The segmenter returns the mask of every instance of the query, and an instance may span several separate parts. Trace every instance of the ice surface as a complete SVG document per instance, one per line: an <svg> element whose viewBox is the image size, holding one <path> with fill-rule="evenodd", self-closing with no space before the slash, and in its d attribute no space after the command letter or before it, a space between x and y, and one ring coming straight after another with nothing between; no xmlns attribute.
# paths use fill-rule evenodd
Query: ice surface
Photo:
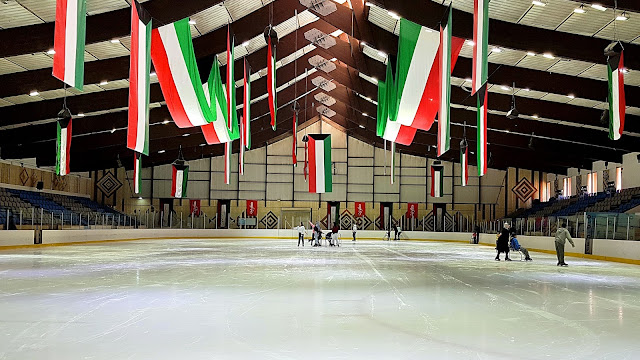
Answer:
<svg viewBox="0 0 640 360"><path fill-rule="evenodd" d="M567 258L569 268L558 268L553 255L533 253L534 263L494 261L494 250L484 246L431 242L344 242L341 248L297 248L295 240L157 240L0 251L0 359L437 359L633 359L640 355L640 266Z"/></svg>

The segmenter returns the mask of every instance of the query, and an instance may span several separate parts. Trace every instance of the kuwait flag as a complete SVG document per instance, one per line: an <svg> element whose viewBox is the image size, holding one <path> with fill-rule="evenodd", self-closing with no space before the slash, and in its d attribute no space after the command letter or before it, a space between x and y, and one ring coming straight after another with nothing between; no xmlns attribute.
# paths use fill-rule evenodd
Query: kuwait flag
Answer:
<svg viewBox="0 0 640 360"><path fill-rule="evenodd" d="M443 190L444 174L443 166L439 165L431 165L431 197L442 197L444 192Z"/></svg>
<svg viewBox="0 0 640 360"><path fill-rule="evenodd" d="M386 116L386 124L382 127L384 129L382 137L386 140L400 143L404 145L410 145L414 138L417 129L409 126L402 125L396 118L398 114L397 109L397 96L396 85L394 81L394 68L395 61L393 56L389 56L386 73L386 95L382 99L382 106L386 107L386 109L382 115ZM381 99L379 98L378 106L380 106ZM377 130L382 129L379 126Z"/></svg>
<svg viewBox="0 0 640 360"><path fill-rule="evenodd" d="M395 157L396 151L396 144L395 142L391 142L391 149L390 170L390 182L393 186L395 180L395 176L396 160L395 161L396 155Z"/></svg>
<svg viewBox="0 0 640 360"><path fill-rule="evenodd" d="M234 73L235 64L234 49L235 38L231 30L230 25L228 25L227 44L226 86L227 112L227 126L229 130L233 129L233 125L237 123L236 100Z"/></svg>
<svg viewBox="0 0 640 360"><path fill-rule="evenodd" d="M278 40L278 36L275 30L270 26L265 29L264 35L267 46L267 84L269 108L271 117L271 126L274 131L276 128L277 101L276 84L276 51L275 47Z"/></svg>
<svg viewBox="0 0 640 360"><path fill-rule="evenodd" d="M135 194L139 194L141 190L141 172L142 168L141 159L141 154L137 152L134 152L134 167L133 172L134 192Z"/></svg>
<svg viewBox="0 0 640 360"><path fill-rule="evenodd" d="M128 127L127 134L127 147L139 153L148 155L149 137L149 106L150 74L151 54L150 56L152 22L151 17L140 5L137 1L133 0L132 4L131 37L130 75Z"/></svg>
<svg viewBox="0 0 640 360"><path fill-rule="evenodd" d="M476 92L477 104L477 156L478 176L482 176L486 174L487 170L487 99L488 95L487 84L485 84Z"/></svg>
<svg viewBox="0 0 640 360"><path fill-rule="evenodd" d="M187 187L189 167L183 160L178 160L172 164L172 181L171 196L178 198L182 198L187 196Z"/></svg>
<svg viewBox="0 0 640 360"><path fill-rule="evenodd" d="M251 69L249 65L246 56L244 59L244 73L243 96L243 135L244 140L243 144L246 149L251 149L251 128L250 124L251 120L251 114L250 110L251 104Z"/></svg>
<svg viewBox="0 0 640 360"><path fill-rule="evenodd" d="M216 115L211 109L201 82L192 41L189 19L186 18L176 22L153 30L151 44L151 56L164 97L172 117L178 127L183 128L206 125L216 120Z"/></svg>
<svg viewBox="0 0 640 360"><path fill-rule="evenodd" d="M332 192L331 145L331 135L327 134L308 134L309 170L309 193L325 193Z"/></svg>
<svg viewBox="0 0 640 360"><path fill-rule="evenodd" d="M225 163L224 172L224 180L226 185L230 184L230 178L232 149L232 142L226 142L228 143L224 143L225 149L224 159Z"/></svg>
<svg viewBox="0 0 640 360"><path fill-rule="evenodd" d="M387 122L388 113L388 109L386 96L387 88L387 82L379 80L378 83L378 93L377 116L377 122L376 133L378 137L383 137L385 130Z"/></svg>
<svg viewBox="0 0 640 360"><path fill-rule="evenodd" d="M608 57L608 87L609 117L609 138L612 140L619 140L624 130L625 112L626 108L624 86L624 75L623 71L624 67L623 56L622 50L619 54Z"/></svg>
<svg viewBox="0 0 640 360"><path fill-rule="evenodd" d="M466 139L463 138L463 139L460 144L460 151L461 173L461 185L463 186L467 186L468 182L468 145Z"/></svg>
<svg viewBox="0 0 640 360"><path fill-rule="evenodd" d="M245 151L244 138L244 119L245 118L241 117L240 122L240 130L241 136L240 136L239 157L239 175L244 175L244 155Z"/></svg>
<svg viewBox="0 0 640 360"><path fill-rule="evenodd" d="M55 34L54 43L53 76L59 79L70 86L82 91L84 79L84 59L86 28L86 0L57 0L56 5Z"/></svg>
<svg viewBox="0 0 640 360"><path fill-rule="evenodd" d="M451 7L447 7L446 23L440 25L440 45L438 55L439 64L438 68L439 96L438 123L438 136L437 157L441 156L450 149L450 111L451 89L451 74L464 40L456 38L456 50L453 55L454 57L452 60L452 16Z"/></svg>
<svg viewBox="0 0 640 360"><path fill-rule="evenodd" d="M474 0L474 5L473 52L472 87L472 95L476 93L486 82L488 77L488 53L489 13L489 0Z"/></svg>
<svg viewBox="0 0 640 360"><path fill-rule="evenodd" d="M297 121L298 110L294 109L293 120L293 135L292 156L292 162L295 167L297 167L297 135L298 119ZM295 102L294 105L295 107Z"/></svg>
<svg viewBox="0 0 640 360"><path fill-rule="evenodd" d="M236 121L232 121L232 131L227 126L227 98L226 87L222 84L218 62L214 61L207 83L202 85L208 106L215 119L213 122L200 127L208 144L216 144L225 143L239 138L239 133L237 123L237 117L234 117Z"/></svg>
<svg viewBox="0 0 640 360"><path fill-rule="evenodd" d="M58 115L59 119L57 122L57 138L56 147L57 151L56 160L56 174L62 176L67 175L70 171L70 149L72 137L72 118L68 109L63 109Z"/></svg>

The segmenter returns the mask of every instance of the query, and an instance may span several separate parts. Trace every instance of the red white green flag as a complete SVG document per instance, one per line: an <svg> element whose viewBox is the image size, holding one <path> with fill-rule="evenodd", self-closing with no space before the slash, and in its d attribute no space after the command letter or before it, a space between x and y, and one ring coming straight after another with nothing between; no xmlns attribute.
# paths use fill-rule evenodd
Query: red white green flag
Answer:
<svg viewBox="0 0 640 360"><path fill-rule="evenodd" d="M487 99L488 95L487 84L485 84L476 92L477 106L477 158L478 176L484 176L487 171L487 108Z"/></svg>
<svg viewBox="0 0 640 360"><path fill-rule="evenodd" d="M232 142L226 142L228 143L224 143L225 148L224 159L225 164L224 171L224 181L226 185L230 184L231 161L232 153Z"/></svg>
<svg viewBox="0 0 640 360"><path fill-rule="evenodd" d="M56 7L55 32L54 44L53 76L59 79L68 85L79 90L83 90L84 74L84 60L86 29L86 0L56 0Z"/></svg>
<svg viewBox="0 0 640 360"><path fill-rule="evenodd" d="M138 152L134 152L134 161L133 178L133 182L134 184L133 189L135 194L139 194L141 191L141 174L142 168L141 159L142 155Z"/></svg>
<svg viewBox="0 0 640 360"><path fill-rule="evenodd" d="M390 150L391 154L390 163L390 184L394 185L395 178L396 158L396 144L395 142L391 142Z"/></svg>
<svg viewBox="0 0 640 360"><path fill-rule="evenodd" d="M234 73L235 67L235 57L234 52L235 42L235 38L231 29L230 25L228 25L227 42L227 47L226 86L227 110L227 126L230 131L233 127L234 121L237 125L236 97Z"/></svg>
<svg viewBox="0 0 640 360"><path fill-rule="evenodd" d="M608 57L608 90L609 113L609 138L612 140L619 140L624 130L625 115L626 107L624 84L624 70L623 51L619 52L621 53Z"/></svg>
<svg viewBox="0 0 640 360"><path fill-rule="evenodd" d="M187 186L188 178L189 166L184 163L184 161L180 161L172 164L172 181L171 196L178 198L183 198L187 196Z"/></svg>
<svg viewBox="0 0 640 360"><path fill-rule="evenodd" d="M267 80L268 100L271 119L271 126L274 131L276 128L277 102L276 79L276 44L278 41L278 36L274 28L270 26L265 29L264 35L267 46Z"/></svg>
<svg viewBox="0 0 640 360"><path fill-rule="evenodd" d="M239 133L237 120L237 116L232 117L231 126L231 131L228 127L227 92L226 88L222 83L218 61L214 61L208 80L203 86L206 99L211 112L214 115L216 120L204 126L200 127L208 144L216 144L225 143L239 138Z"/></svg>
<svg viewBox="0 0 640 360"><path fill-rule="evenodd" d="M292 157L292 163L296 168L297 166L297 133L298 121L297 119L298 111L294 109L293 116L293 121L292 119L293 125L292 126L293 132Z"/></svg>
<svg viewBox="0 0 640 360"><path fill-rule="evenodd" d="M246 149L251 149L251 110L250 112L251 104L251 68L245 56L244 61L244 73L243 96L243 128L244 140L243 144Z"/></svg>
<svg viewBox="0 0 640 360"><path fill-rule="evenodd" d="M463 139L460 144L461 144L460 149L461 174L461 185L463 186L467 186L469 177L468 174L468 145L466 139Z"/></svg>
<svg viewBox="0 0 640 360"><path fill-rule="evenodd" d="M489 0L474 0L474 5L473 52L472 61L473 65L472 74L472 95L476 93L487 81L488 77L488 45L489 23Z"/></svg>
<svg viewBox="0 0 640 360"><path fill-rule="evenodd" d="M332 192L332 171L331 166L332 162L331 157L331 136L328 134L308 134L309 172L309 193L325 193Z"/></svg>
<svg viewBox="0 0 640 360"><path fill-rule="evenodd" d="M438 136L437 157L441 156L450 149L450 113L451 91L451 74L460 51L464 42L461 38L452 38L452 13L450 5L447 9L446 23L440 25L440 45L438 55L439 66L438 67L439 98L438 121Z"/></svg>
<svg viewBox="0 0 640 360"><path fill-rule="evenodd" d="M129 85L129 105L127 139L127 147L137 152L148 155L149 147L149 106L150 74L151 54L150 56L152 23L151 17L141 6L138 1L132 1L131 38L130 72Z"/></svg>
<svg viewBox="0 0 640 360"><path fill-rule="evenodd" d="M70 149L72 137L72 118L70 112L67 110L63 110L59 115L60 118L57 122L57 136L56 147L57 151L56 160L56 174L62 176L67 175L70 171Z"/></svg>

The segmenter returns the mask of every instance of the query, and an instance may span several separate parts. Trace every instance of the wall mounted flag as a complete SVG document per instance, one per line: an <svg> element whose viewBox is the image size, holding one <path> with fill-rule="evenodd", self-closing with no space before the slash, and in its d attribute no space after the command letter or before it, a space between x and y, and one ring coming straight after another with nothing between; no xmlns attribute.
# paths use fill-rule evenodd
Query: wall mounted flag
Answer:
<svg viewBox="0 0 640 360"><path fill-rule="evenodd" d="M176 160L172 165L172 181L171 196L178 198L183 198L187 196L187 188L189 167L184 160Z"/></svg>
<svg viewBox="0 0 640 360"><path fill-rule="evenodd" d="M365 202L355 202L355 207L354 216L357 217L362 217L366 216L366 209Z"/></svg>
<svg viewBox="0 0 640 360"><path fill-rule="evenodd" d="M57 130L57 136L56 147L57 151L56 160L56 174L62 176L67 175L70 171L70 149L72 137L72 117L70 112L68 109L64 109L58 113Z"/></svg>
<svg viewBox="0 0 640 360"><path fill-rule="evenodd" d="M474 5L473 52L472 61L473 65L472 74L472 95L476 93L487 82L488 74L488 45L489 23L489 0L474 0Z"/></svg>
<svg viewBox="0 0 640 360"><path fill-rule="evenodd" d="M488 95L487 86L485 83L476 94L477 106L477 158L478 176L484 176L487 171L487 99Z"/></svg>
<svg viewBox="0 0 640 360"><path fill-rule="evenodd" d="M267 44L267 82L268 100L271 119L271 125L273 130L276 130L277 100L276 85L277 87L276 78L276 45L278 41L278 35L274 28L270 25L265 29L264 34L265 40Z"/></svg>
<svg viewBox="0 0 640 360"><path fill-rule="evenodd" d="M258 201L256 200L246 200L246 216L250 217L248 216L254 217L258 215L257 211L258 209Z"/></svg>
<svg viewBox="0 0 640 360"><path fill-rule="evenodd" d="M132 1L131 36L130 74L129 83L129 106L127 136L127 148L148 156L149 138L149 104L150 76L151 54L150 56L151 42L152 20L148 12L146 12L136 0Z"/></svg>
<svg viewBox="0 0 640 360"><path fill-rule="evenodd" d="M251 104L251 68L248 62L246 56L244 59L244 68L243 91L243 118L244 124L243 128L244 140L244 145L246 149L251 149L251 110L250 112Z"/></svg>
<svg viewBox="0 0 640 360"><path fill-rule="evenodd" d="M193 215L199 216L201 213L201 200L199 199L190 199L189 202L190 210L190 214Z"/></svg>
<svg viewBox="0 0 640 360"><path fill-rule="evenodd" d="M53 76L59 79L68 85L79 90L83 90L84 74L84 61L86 30L86 0L56 0L55 32L54 43Z"/></svg>
<svg viewBox="0 0 640 360"><path fill-rule="evenodd" d="M461 173L461 185L463 186L467 186L468 182L468 145L466 139L464 137L460 143L460 151Z"/></svg>
<svg viewBox="0 0 640 360"><path fill-rule="evenodd" d="M406 218L410 218L413 219L417 218L418 210L418 203L408 203L407 206L407 210L406 215L405 213Z"/></svg>
<svg viewBox="0 0 640 360"><path fill-rule="evenodd" d="M142 168L141 159L142 155L138 152L134 152L134 162L133 177L133 181L134 185L133 186L134 194L140 194L141 190L141 174Z"/></svg>
<svg viewBox="0 0 640 360"><path fill-rule="evenodd" d="M314 193L327 193L332 192L332 171L331 167L332 163L331 148L331 135L327 134L308 134L309 170L309 192Z"/></svg>
<svg viewBox="0 0 640 360"><path fill-rule="evenodd" d="M612 140L619 140L624 130L624 126L626 106L624 86L624 72L623 50L620 53L609 57L607 62L608 68L608 87L609 117L609 138Z"/></svg>
<svg viewBox="0 0 640 360"><path fill-rule="evenodd" d="M442 165L432 164L431 169L431 197L442 197L444 194L444 169Z"/></svg>

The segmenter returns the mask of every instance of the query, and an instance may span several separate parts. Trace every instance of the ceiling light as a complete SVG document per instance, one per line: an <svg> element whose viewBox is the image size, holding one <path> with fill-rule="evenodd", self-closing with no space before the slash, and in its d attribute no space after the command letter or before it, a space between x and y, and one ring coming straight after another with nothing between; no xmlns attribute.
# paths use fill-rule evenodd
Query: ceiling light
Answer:
<svg viewBox="0 0 640 360"><path fill-rule="evenodd" d="M332 36L337 37L343 34L344 32L341 30L339 29L331 33Z"/></svg>
<svg viewBox="0 0 640 360"><path fill-rule="evenodd" d="M160 154L165 153L166 150L159 150L158 153Z"/></svg>
<svg viewBox="0 0 640 360"><path fill-rule="evenodd" d="M538 6L542 6L542 7L546 6L546 3L538 0L533 0L532 3L534 5Z"/></svg>
<svg viewBox="0 0 640 360"><path fill-rule="evenodd" d="M574 9L573 11L576 13L582 14L586 12L586 10L584 8L584 4L581 4L579 7Z"/></svg>
<svg viewBox="0 0 640 360"><path fill-rule="evenodd" d="M554 59L554 56L550 53L545 53L542 55L546 58L550 59Z"/></svg>
<svg viewBox="0 0 640 360"><path fill-rule="evenodd" d="M143 200L143 198L142 197L138 197L138 200Z"/></svg>
<svg viewBox="0 0 640 360"><path fill-rule="evenodd" d="M531 118L538 119L539 117L539 116L535 114L531 116L533 117Z"/></svg>
<svg viewBox="0 0 640 360"><path fill-rule="evenodd" d="M475 42L472 40L469 39L465 41L468 45L472 46L475 45Z"/></svg>
<svg viewBox="0 0 640 360"><path fill-rule="evenodd" d="M507 86L503 85L502 84L501 89L507 91L511 89Z"/></svg>
<svg viewBox="0 0 640 360"><path fill-rule="evenodd" d="M496 47L491 51L498 53L502 52L502 49L497 47Z"/></svg>
<svg viewBox="0 0 640 360"><path fill-rule="evenodd" d="M75 116L78 117L83 117L86 115L83 113L79 113Z"/></svg>
<svg viewBox="0 0 640 360"><path fill-rule="evenodd" d="M569 97L567 98L573 99L576 97L572 94L570 94L566 96Z"/></svg>
<svg viewBox="0 0 640 360"><path fill-rule="evenodd" d="M36 90L34 90L30 92L29 95L30 96L38 96L39 94L40 93Z"/></svg>
<svg viewBox="0 0 640 360"><path fill-rule="evenodd" d="M607 8L599 4L591 4L592 9L593 8L601 11L605 11L606 9Z"/></svg>
<svg viewBox="0 0 640 360"><path fill-rule="evenodd" d="M116 130L116 128L113 128L110 132L113 134Z"/></svg>
<svg viewBox="0 0 640 360"><path fill-rule="evenodd" d="M207 145L206 143L201 143L199 146L203 147Z"/></svg>
<svg viewBox="0 0 640 360"><path fill-rule="evenodd" d="M330 61L334 62L337 61L337 57L336 59L335 57L330 60Z"/></svg>
<svg viewBox="0 0 640 360"><path fill-rule="evenodd" d="M368 44L364 41L360 41L360 43L362 46L366 46Z"/></svg>
<svg viewBox="0 0 640 360"><path fill-rule="evenodd" d="M53 55L56 53L54 49L50 49L46 52L48 53L46 54Z"/></svg>
<svg viewBox="0 0 640 360"><path fill-rule="evenodd" d="M629 17L626 12L625 10L624 12L616 17L616 20L621 21L625 21L629 19Z"/></svg>
<svg viewBox="0 0 640 360"><path fill-rule="evenodd" d="M378 81L379 80L375 77L371 77L372 81L377 83ZM627 72L626 69L623 69L623 73L626 73Z"/></svg>
<svg viewBox="0 0 640 360"><path fill-rule="evenodd" d="M621 71L623 74L626 74L630 71L626 68L622 68Z"/></svg>
<svg viewBox="0 0 640 360"><path fill-rule="evenodd" d="M196 25L196 21L192 19L191 19L187 22L191 25Z"/></svg>
<svg viewBox="0 0 640 360"><path fill-rule="evenodd" d="M397 13L390 11L388 11L388 14L393 18L397 20L401 19L400 18L400 17Z"/></svg>
<svg viewBox="0 0 640 360"><path fill-rule="evenodd" d="M467 82L471 82L473 80L470 78L465 78L466 83Z"/></svg>
<svg viewBox="0 0 640 360"><path fill-rule="evenodd" d="M100 82L99 85L103 86L108 84L108 81L106 80L104 80Z"/></svg>
<svg viewBox="0 0 640 360"><path fill-rule="evenodd" d="M181 136L185 137L190 136L190 133L186 133Z"/></svg>
<svg viewBox="0 0 640 360"><path fill-rule="evenodd" d="M120 43L120 40L118 39L111 39L110 42L114 44L116 44Z"/></svg>
<svg viewBox="0 0 640 360"><path fill-rule="evenodd" d="M244 42L241 44L241 46L246 47L250 44L250 41L248 40Z"/></svg>
<svg viewBox="0 0 640 360"><path fill-rule="evenodd" d="M365 2L365 6L368 6L369 7L373 5L371 2Z"/></svg>
<svg viewBox="0 0 640 360"><path fill-rule="evenodd" d="M535 52L529 51L525 54L529 56L535 56L536 54Z"/></svg>
<svg viewBox="0 0 640 360"><path fill-rule="evenodd" d="M363 129L366 127L363 125L359 125L360 128Z"/></svg>
<svg viewBox="0 0 640 360"><path fill-rule="evenodd" d="M531 90L528 88L523 88L525 89L521 89L528 92L529 91Z"/></svg>
<svg viewBox="0 0 640 360"><path fill-rule="evenodd" d="M386 59L387 55L386 53L382 51L378 51L378 53L381 57L385 57Z"/></svg>
<svg viewBox="0 0 640 360"><path fill-rule="evenodd" d="M366 117L367 115L368 117L368 114L364 112L361 114Z"/></svg>
<svg viewBox="0 0 640 360"><path fill-rule="evenodd" d="M162 123L162 124L166 124L165 125L169 123L170 121L167 119L165 119Z"/></svg>
<svg viewBox="0 0 640 360"><path fill-rule="evenodd" d="M150 75L151 77L155 77L157 75L155 71L153 72L151 72Z"/></svg>
<svg viewBox="0 0 640 360"><path fill-rule="evenodd" d="M333 0L337 3L340 4L345 4L343 3L347 0Z"/></svg>

